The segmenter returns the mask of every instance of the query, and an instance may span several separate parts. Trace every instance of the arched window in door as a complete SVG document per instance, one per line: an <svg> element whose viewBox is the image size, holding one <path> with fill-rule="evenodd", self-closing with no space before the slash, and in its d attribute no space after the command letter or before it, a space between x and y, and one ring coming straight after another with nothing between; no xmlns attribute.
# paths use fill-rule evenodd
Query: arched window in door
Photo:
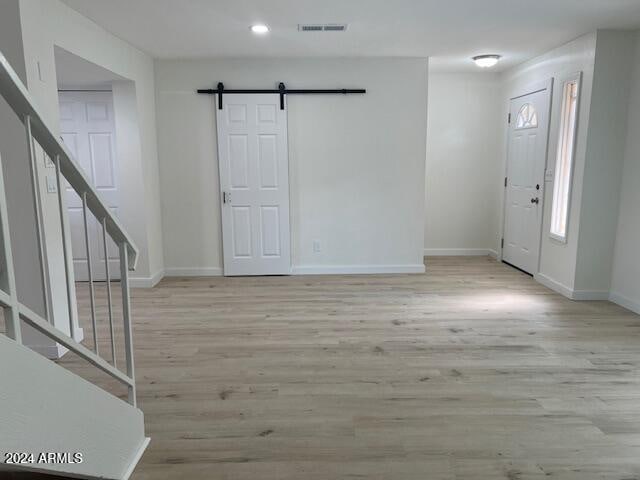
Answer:
<svg viewBox="0 0 640 480"><path fill-rule="evenodd" d="M535 128L538 126L538 119L536 110L534 106L529 103L525 103L520 109L517 115L516 122L516 129Z"/></svg>

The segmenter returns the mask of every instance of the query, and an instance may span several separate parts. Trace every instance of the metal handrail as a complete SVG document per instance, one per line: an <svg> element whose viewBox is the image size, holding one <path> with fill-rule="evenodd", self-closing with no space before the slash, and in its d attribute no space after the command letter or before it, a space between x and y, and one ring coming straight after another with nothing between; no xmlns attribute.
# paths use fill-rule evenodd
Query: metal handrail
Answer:
<svg viewBox="0 0 640 480"><path fill-rule="evenodd" d="M110 364L101 357L69 336L61 332L37 314L24 305L19 304L19 315L22 320L43 334L51 338L90 363L122 383L130 387L134 385L134 380Z"/></svg>
<svg viewBox="0 0 640 480"><path fill-rule="evenodd" d="M101 199L83 171L73 159L63 143L48 126L39 112L25 86L0 51L0 94L7 102L25 126L27 138L38 237L39 257L42 269L42 286L44 293L45 319L18 301L16 286L1 159L0 160L0 254L5 260L4 271L0 270L0 278L5 277L5 285L0 285L0 309L7 310L6 321L6 335L18 343L22 343L21 320L127 386L129 403L136 407L136 393L132 336L131 313L128 271L135 269L138 256L138 249L112 212ZM52 325L51 290L48 273L48 265L43 238L44 224L41 213L42 200L39 194L39 184L34 148L34 141L38 142L56 167L56 182L61 220L62 250L65 266L65 277L69 310L69 336ZM63 212L65 208L62 177L66 179L69 184L82 200L84 234L89 281L91 322L93 333L93 352L73 338L75 329L72 313L73 302L71 274L69 266L71 256L67 244L69 239L65 229ZM108 308L112 364L99 355L93 279L87 214L89 210L101 224L108 295ZM122 291L122 316L124 331L126 374L116 367L111 288L107 247L107 234L119 247L120 271L120 283Z"/></svg>

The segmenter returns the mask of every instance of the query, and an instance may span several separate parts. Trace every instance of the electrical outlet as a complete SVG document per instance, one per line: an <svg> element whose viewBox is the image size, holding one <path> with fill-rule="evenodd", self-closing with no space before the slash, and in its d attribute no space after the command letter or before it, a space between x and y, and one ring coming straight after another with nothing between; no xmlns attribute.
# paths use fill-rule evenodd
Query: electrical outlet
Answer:
<svg viewBox="0 0 640 480"><path fill-rule="evenodd" d="M320 240L313 240L313 252L316 253L320 253L321 251L321 244Z"/></svg>

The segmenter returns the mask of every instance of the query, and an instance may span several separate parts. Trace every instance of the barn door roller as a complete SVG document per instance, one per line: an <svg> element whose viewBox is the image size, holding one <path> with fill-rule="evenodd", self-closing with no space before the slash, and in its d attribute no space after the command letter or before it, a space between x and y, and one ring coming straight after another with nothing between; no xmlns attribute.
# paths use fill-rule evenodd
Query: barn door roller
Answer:
<svg viewBox="0 0 640 480"><path fill-rule="evenodd" d="M219 82L216 89L198 89L196 93L203 94L218 94L218 109L223 110L223 94L279 94L280 98L280 108L284 111L284 96L292 94L362 94L366 93L366 89L287 89L284 83L280 82L277 89L225 89L224 84Z"/></svg>

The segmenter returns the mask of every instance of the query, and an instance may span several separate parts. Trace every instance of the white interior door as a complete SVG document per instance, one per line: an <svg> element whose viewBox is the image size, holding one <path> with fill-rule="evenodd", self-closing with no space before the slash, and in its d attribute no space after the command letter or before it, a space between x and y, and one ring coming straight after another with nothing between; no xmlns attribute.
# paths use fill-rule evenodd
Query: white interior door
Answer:
<svg viewBox="0 0 640 480"><path fill-rule="evenodd" d="M223 98L223 109L218 109L216 105L223 237L224 275L266 275L289 274L291 269L290 246L287 126L286 110L281 110L279 94L225 94Z"/></svg>
<svg viewBox="0 0 640 480"><path fill-rule="evenodd" d="M96 92L67 91L59 93L61 137L76 161L83 169L102 199L115 215L118 216L117 162L115 136L115 125L112 92ZM81 281L88 281L87 259L81 198L67 185L66 198L70 227L75 279ZM88 210L89 240L94 280L106 280L102 227ZM115 279L119 279L118 249L114 242L107 236L110 276Z"/></svg>
<svg viewBox="0 0 640 480"><path fill-rule="evenodd" d="M546 161L550 91L550 87L511 100L506 181L504 231L503 261L532 274L537 273L543 210L544 173Z"/></svg>

